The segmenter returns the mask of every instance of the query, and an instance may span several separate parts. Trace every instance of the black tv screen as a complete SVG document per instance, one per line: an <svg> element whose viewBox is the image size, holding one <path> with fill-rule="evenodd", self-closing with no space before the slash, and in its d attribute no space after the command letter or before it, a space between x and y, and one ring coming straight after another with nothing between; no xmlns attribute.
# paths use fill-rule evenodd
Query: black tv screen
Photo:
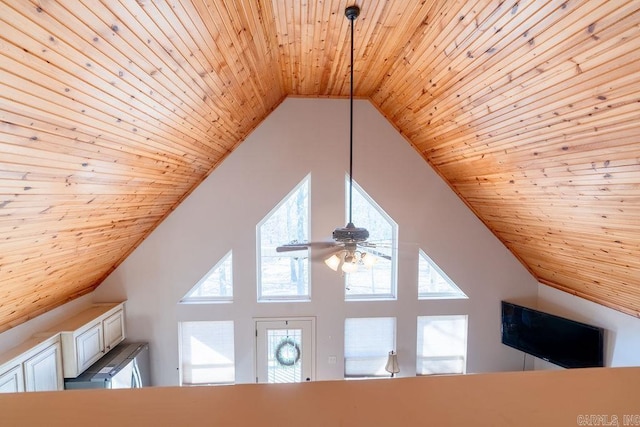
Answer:
<svg viewBox="0 0 640 427"><path fill-rule="evenodd" d="M504 301L502 301L502 343L565 368L604 367L604 358L603 353L604 329L546 313Z"/></svg>

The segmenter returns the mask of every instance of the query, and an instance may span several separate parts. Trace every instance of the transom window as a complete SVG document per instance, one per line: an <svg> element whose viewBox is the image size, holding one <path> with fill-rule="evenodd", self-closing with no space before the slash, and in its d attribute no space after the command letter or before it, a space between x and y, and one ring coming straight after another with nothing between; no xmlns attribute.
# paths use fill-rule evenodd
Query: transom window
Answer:
<svg viewBox="0 0 640 427"><path fill-rule="evenodd" d="M396 299L397 258L396 253L398 226L388 214L354 181L353 186L353 203L352 218L355 226L365 228L370 232L368 241L376 244L376 248L363 248L376 256L376 263L370 268L360 267L357 272L346 274L346 290L345 295L347 300ZM346 194L348 198L349 186L348 176L346 180ZM348 209L348 200L346 204Z"/></svg>
<svg viewBox="0 0 640 427"><path fill-rule="evenodd" d="M277 253L276 248L280 245L297 242L305 242L309 240L309 198L310 176L307 176L284 198L277 205L257 226L258 258L258 301L281 300L310 300L309 271L309 262L307 250Z"/></svg>

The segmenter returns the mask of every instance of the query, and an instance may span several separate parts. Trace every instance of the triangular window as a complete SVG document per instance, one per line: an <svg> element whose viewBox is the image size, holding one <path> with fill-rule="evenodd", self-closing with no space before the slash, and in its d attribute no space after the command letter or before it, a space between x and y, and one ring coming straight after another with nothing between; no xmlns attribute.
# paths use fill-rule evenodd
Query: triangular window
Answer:
<svg viewBox="0 0 640 427"><path fill-rule="evenodd" d="M419 249L419 266L418 289L418 299L464 299L468 298L466 294L438 267L434 261L426 255L424 251Z"/></svg>
<svg viewBox="0 0 640 427"><path fill-rule="evenodd" d="M232 301L233 297L232 262L232 253L230 250L183 298L180 303L199 303L222 302L227 302Z"/></svg>

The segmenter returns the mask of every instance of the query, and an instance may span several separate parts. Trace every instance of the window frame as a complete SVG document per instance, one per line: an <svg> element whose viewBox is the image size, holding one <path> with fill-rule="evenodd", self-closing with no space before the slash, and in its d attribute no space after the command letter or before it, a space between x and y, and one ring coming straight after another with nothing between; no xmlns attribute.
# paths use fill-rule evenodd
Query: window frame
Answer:
<svg viewBox="0 0 640 427"><path fill-rule="evenodd" d="M394 301L398 299L398 282L397 278L398 274L398 256L397 252L399 228L398 224L354 179L352 183L354 191L358 193L367 201L371 208L377 211L391 226L391 243L390 241L391 252L390 293L347 294L347 289L349 285L349 275L345 274L344 281L344 291L345 301ZM345 174L345 217L348 221L349 215L349 175ZM354 225L362 228L363 224L358 224L354 214Z"/></svg>
<svg viewBox="0 0 640 427"><path fill-rule="evenodd" d="M218 320L214 321L208 320L203 320L201 321L182 321L178 322L179 359L178 363L179 369L179 383L181 387L213 385L227 385L236 383L235 349L235 322L232 320ZM222 324L231 325L231 331L230 331L233 368L233 379L230 381L224 381L192 382L188 383L184 382L185 374L185 363L184 359L185 355L184 341L185 337L183 325L188 324L194 324L197 323L203 324L207 323L213 326L216 324ZM191 366L191 378L193 378L193 366L197 366L192 362L188 364ZM225 365L221 364L217 364L220 368ZM189 354L193 355L192 350Z"/></svg>
<svg viewBox="0 0 640 427"><path fill-rule="evenodd" d="M418 255L418 278L417 285L418 299L421 300L458 299L469 299L465 292L437 265L433 259L427 255L423 249L419 248ZM430 292L420 293L420 263L423 258L429 264L430 268L433 268L442 278L446 282L451 286L460 292Z"/></svg>
<svg viewBox="0 0 640 427"><path fill-rule="evenodd" d="M464 314L449 314L447 315L431 315L417 316L416 321L416 376L450 375L461 374L466 374L468 355L468 333L469 329L468 324L469 322L468 315ZM464 341L463 348L464 350L462 355L454 354L439 356L426 356L419 354L421 353L420 342L421 342L420 335L423 331L420 327L420 318L430 319L445 320L451 319L456 320L464 320ZM461 364L462 368L461 372L449 372L423 373L422 369L419 368L428 358L444 360L457 358L455 357L461 357L462 362Z"/></svg>
<svg viewBox="0 0 640 427"><path fill-rule="evenodd" d="M397 343L397 317L393 316L377 316L375 317L349 317L345 318L344 323L344 378L349 380L352 379L371 379L389 377L390 375L384 368L386 365L388 358L388 354L391 350L395 351ZM348 357L348 341L347 325L350 321L387 320L392 319L393 324L392 328L393 332L391 348L387 348L380 352L380 355L365 357ZM347 364L353 359L358 359L375 360L379 359L382 363L383 371L378 374L374 373L362 374L349 374L347 370ZM373 328L368 328L372 333L371 337L379 336L379 329Z"/></svg>
<svg viewBox="0 0 640 427"><path fill-rule="evenodd" d="M182 298L179 302L181 304L205 304L228 303L232 303L234 298L234 291L233 272L234 266L233 261L232 250L230 250L221 258L217 262ZM231 294L227 296L215 296L193 297L188 296L193 292L209 279L209 278L215 271L229 260L231 263L230 270Z"/></svg>
<svg viewBox="0 0 640 427"><path fill-rule="evenodd" d="M306 262L306 273L307 293L303 295L279 295L263 296L263 286L262 257L262 237L261 228L302 186L307 185L307 207L306 211L307 221L306 227L308 236L310 235L311 227L311 174L309 173L291 190L260 220L256 226L256 284L257 300L259 303L280 302L307 302L311 301L312 284L311 281L311 264L308 249L295 252L305 253ZM282 242L283 245L288 242ZM290 256L293 252L289 252Z"/></svg>

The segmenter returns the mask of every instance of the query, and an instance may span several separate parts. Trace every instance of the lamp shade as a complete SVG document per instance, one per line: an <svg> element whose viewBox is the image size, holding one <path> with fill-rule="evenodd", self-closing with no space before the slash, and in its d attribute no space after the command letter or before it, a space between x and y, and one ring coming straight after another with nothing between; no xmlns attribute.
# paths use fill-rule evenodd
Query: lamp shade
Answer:
<svg viewBox="0 0 640 427"><path fill-rule="evenodd" d="M335 254L333 254L333 255L325 260L325 264L330 268L335 271L337 271L341 261L339 257Z"/></svg>
<svg viewBox="0 0 640 427"><path fill-rule="evenodd" d="M361 260L364 266L368 268L371 268L376 264L377 258L371 254L366 254L368 253L363 252L361 258Z"/></svg>
<svg viewBox="0 0 640 427"><path fill-rule="evenodd" d="M388 356L388 360L385 369L387 372L391 373L392 378L395 374L400 372L399 366L397 358L397 354L393 351L390 351Z"/></svg>
<svg viewBox="0 0 640 427"><path fill-rule="evenodd" d="M358 267L356 263L352 262L347 262L346 259L342 266L342 271L345 273L355 273L358 269Z"/></svg>

